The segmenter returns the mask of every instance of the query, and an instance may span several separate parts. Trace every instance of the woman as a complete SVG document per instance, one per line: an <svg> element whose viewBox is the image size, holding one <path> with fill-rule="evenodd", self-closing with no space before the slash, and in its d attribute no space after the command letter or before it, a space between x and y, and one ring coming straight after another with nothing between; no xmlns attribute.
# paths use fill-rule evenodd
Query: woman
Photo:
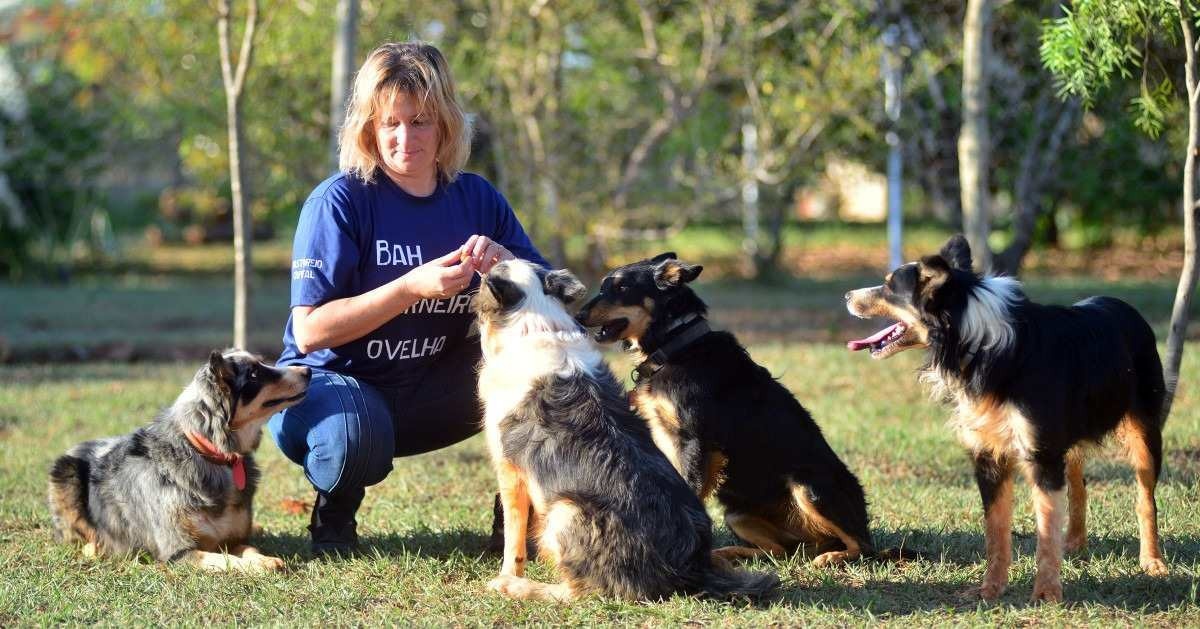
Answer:
<svg viewBox="0 0 1200 629"><path fill-rule="evenodd" d="M463 440L481 429L475 368L480 355L478 337L468 337L470 289L477 286L476 273L487 273L497 261L518 257L548 266L529 240L506 200L483 177L461 172L469 153L469 132L446 61L435 47L422 43L390 44L375 49L357 73L340 142L340 173L318 185L303 206L294 242L290 312L279 365L309 365L315 373L305 401L273 417L269 426L280 450L302 467L317 493L310 526L313 553L347 552L357 545L355 514L369 485L380 482L392 470L392 458L431 451Z"/></svg>

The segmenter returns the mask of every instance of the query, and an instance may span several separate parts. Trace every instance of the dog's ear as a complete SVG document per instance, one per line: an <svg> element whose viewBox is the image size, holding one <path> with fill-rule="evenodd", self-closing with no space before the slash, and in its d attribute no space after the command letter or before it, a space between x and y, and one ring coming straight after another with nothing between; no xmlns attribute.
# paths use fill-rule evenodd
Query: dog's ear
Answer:
<svg viewBox="0 0 1200 629"><path fill-rule="evenodd" d="M662 261L655 267L654 274L655 283L660 290L666 290L680 286L696 279L704 268L700 265L691 265L673 258L669 258Z"/></svg>
<svg viewBox="0 0 1200 629"><path fill-rule="evenodd" d="M518 285L507 279L499 276L493 273L487 276L484 283L499 303L503 306L512 306L520 302L524 297L524 293Z"/></svg>
<svg viewBox="0 0 1200 629"><path fill-rule="evenodd" d="M676 253L671 251L659 254L650 260L653 263L659 263L669 259L674 259L678 257Z"/></svg>
<svg viewBox="0 0 1200 629"><path fill-rule="evenodd" d="M932 296L938 289L942 287L949 278L952 269L949 262L940 255L925 256L918 262L918 291L927 298Z"/></svg>
<svg viewBox="0 0 1200 629"><path fill-rule="evenodd" d="M586 288L569 270L561 269L548 272L543 278L543 289L546 294L553 296L565 304L570 304L586 295Z"/></svg>
<svg viewBox="0 0 1200 629"><path fill-rule="evenodd" d="M234 368L230 361L225 359L223 351L217 350L212 350L205 368L216 381L223 383L229 383L233 381L235 377Z"/></svg>
<svg viewBox="0 0 1200 629"><path fill-rule="evenodd" d="M972 256L970 246L968 241L963 234L959 233L949 238L940 251L939 256L945 260L953 270L972 271Z"/></svg>

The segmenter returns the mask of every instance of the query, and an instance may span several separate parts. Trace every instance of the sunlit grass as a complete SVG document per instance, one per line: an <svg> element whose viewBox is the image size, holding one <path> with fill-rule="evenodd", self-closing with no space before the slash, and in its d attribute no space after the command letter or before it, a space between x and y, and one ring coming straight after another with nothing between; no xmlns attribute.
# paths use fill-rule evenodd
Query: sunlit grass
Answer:
<svg viewBox="0 0 1200 629"><path fill-rule="evenodd" d="M1066 606L1034 607L1027 604L1033 572L1033 521L1026 487L1017 486L1015 561L1010 592L995 606L962 600L959 593L980 579L983 567L981 509L966 457L943 425L944 412L914 382L915 354L879 363L832 345L775 344L751 346L752 353L801 398L820 423L832 445L859 475L871 500L872 529L879 545L918 548L926 558L904 564L864 562L841 568L816 569L799 557L780 562L759 561L754 568L778 571L784 581L780 598L754 607L678 598L649 605L591 598L569 606L508 601L485 592L483 583L498 570L499 558L484 552L495 483L480 436L440 452L398 460L391 476L370 491L359 518L367 557L335 562L313 562L307 552L306 515L291 513L284 499L311 501L312 494L299 468L284 459L268 438L258 454L265 475L255 514L266 532L255 540L265 551L287 557L289 571L269 576L212 576L191 568L125 560L88 561L76 550L53 542L44 497L47 468L55 456L79 440L130 431L175 396L197 367L190 363L0 367L0 575L0 625L99 622L117 624L377 624L608 623L675 625L691 622L756 626L772 623L834 626L880 619L901 624L1192 624L1200 611L1196 598L1200 573L1200 404L1189 384L1200 380L1200 346L1189 346L1180 396L1166 430L1166 468L1159 492L1160 523L1171 576L1159 580L1143 576L1138 568L1133 476L1112 449L1088 463L1090 553L1065 562ZM532 576L549 579L546 567L534 563ZM614 354L617 372L627 371L628 359ZM718 541L731 541L718 523Z"/></svg>

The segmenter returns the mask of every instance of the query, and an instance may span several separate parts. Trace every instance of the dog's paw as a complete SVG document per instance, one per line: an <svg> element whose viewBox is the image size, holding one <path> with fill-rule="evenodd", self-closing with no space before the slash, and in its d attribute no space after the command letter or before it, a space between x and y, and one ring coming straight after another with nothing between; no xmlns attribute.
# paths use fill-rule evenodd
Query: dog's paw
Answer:
<svg viewBox="0 0 1200 629"><path fill-rule="evenodd" d="M487 587L489 590L494 591L507 596L512 596L522 589L525 584L526 579L512 575L499 575L488 582Z"/></svg>
<svg viewBox="0 0 1200 629"><path fill-rule="evenodd" d="M248 562L253 566L255 571L268 572L274 572L283 570L286 566L285 562L281 558L259 554L242 559Z"/></svg>
<svg viewBox="0 0 1200 629"><path fill-rule="evenodd" d="M1048 578L1035 578L1033 590L1030 601L1034 603L1060 603L1063 599L1063 590L1061 581L1058 577Z"/></svg>
<svg viewBox="0 0 1200 629"><path fill-rule="evenodd" d="M1146 574L1157 577L1165 576L1170 573L1165 563L1161 558L1149 557L1145 557L1140 560L1141 567Z"/></svg>
<svg viewBox="0 0 1200 629"><path fill-rule="evenodd" d="M967 601L980 600L991 602L997 600L1005 591L1007 583L1002 581L996 580L991 581L985 580L981 585L967 589L960 594L960 598Z"/></svg>
<svg viewBox="0 0 1200 629"><path fill-rule="evenodd" d="M1086 536L1081 536L1079 537L1069 537L1066 541L1064 547L1065 553L1070 554L1078 554L1084 552L1087 547L1087 541Z"/></svg>
<svg viewBox="0 0 1200 629"><path fill-rule="evenodd" d="M844 564L858 557L859 553L851 553L844 551L831 551L822 554L813 559L812 564L817 567L824 567Z"/></svg>
<svg viewBox="0 0 1200 629"><path fill-rule="evenodd" d="M743 559L749 559L764 553L760 549L741 546L726 546L711 551L711 556L714 562L730 563Z"/></svg>

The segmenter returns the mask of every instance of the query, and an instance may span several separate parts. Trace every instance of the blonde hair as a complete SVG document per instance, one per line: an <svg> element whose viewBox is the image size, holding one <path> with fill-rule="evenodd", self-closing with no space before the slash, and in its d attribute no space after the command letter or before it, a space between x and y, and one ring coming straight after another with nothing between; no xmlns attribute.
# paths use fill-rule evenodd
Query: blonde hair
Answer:
<svg viewBox="0 0 1200 629"><path fill-rule="evenodd" d="M446 60L436 47L424 42L385 43L373 51L356 74L345 120L339 136L339 169L370 183L383 163L376 144L375 127L381 112L389 112L399 94L405 94L419 101L423 113L430 113L435 120L438 132L437 169L439 182L450 183L462 171L469 157L471 131L464 112L457 100L454 84Z"/></svg>

